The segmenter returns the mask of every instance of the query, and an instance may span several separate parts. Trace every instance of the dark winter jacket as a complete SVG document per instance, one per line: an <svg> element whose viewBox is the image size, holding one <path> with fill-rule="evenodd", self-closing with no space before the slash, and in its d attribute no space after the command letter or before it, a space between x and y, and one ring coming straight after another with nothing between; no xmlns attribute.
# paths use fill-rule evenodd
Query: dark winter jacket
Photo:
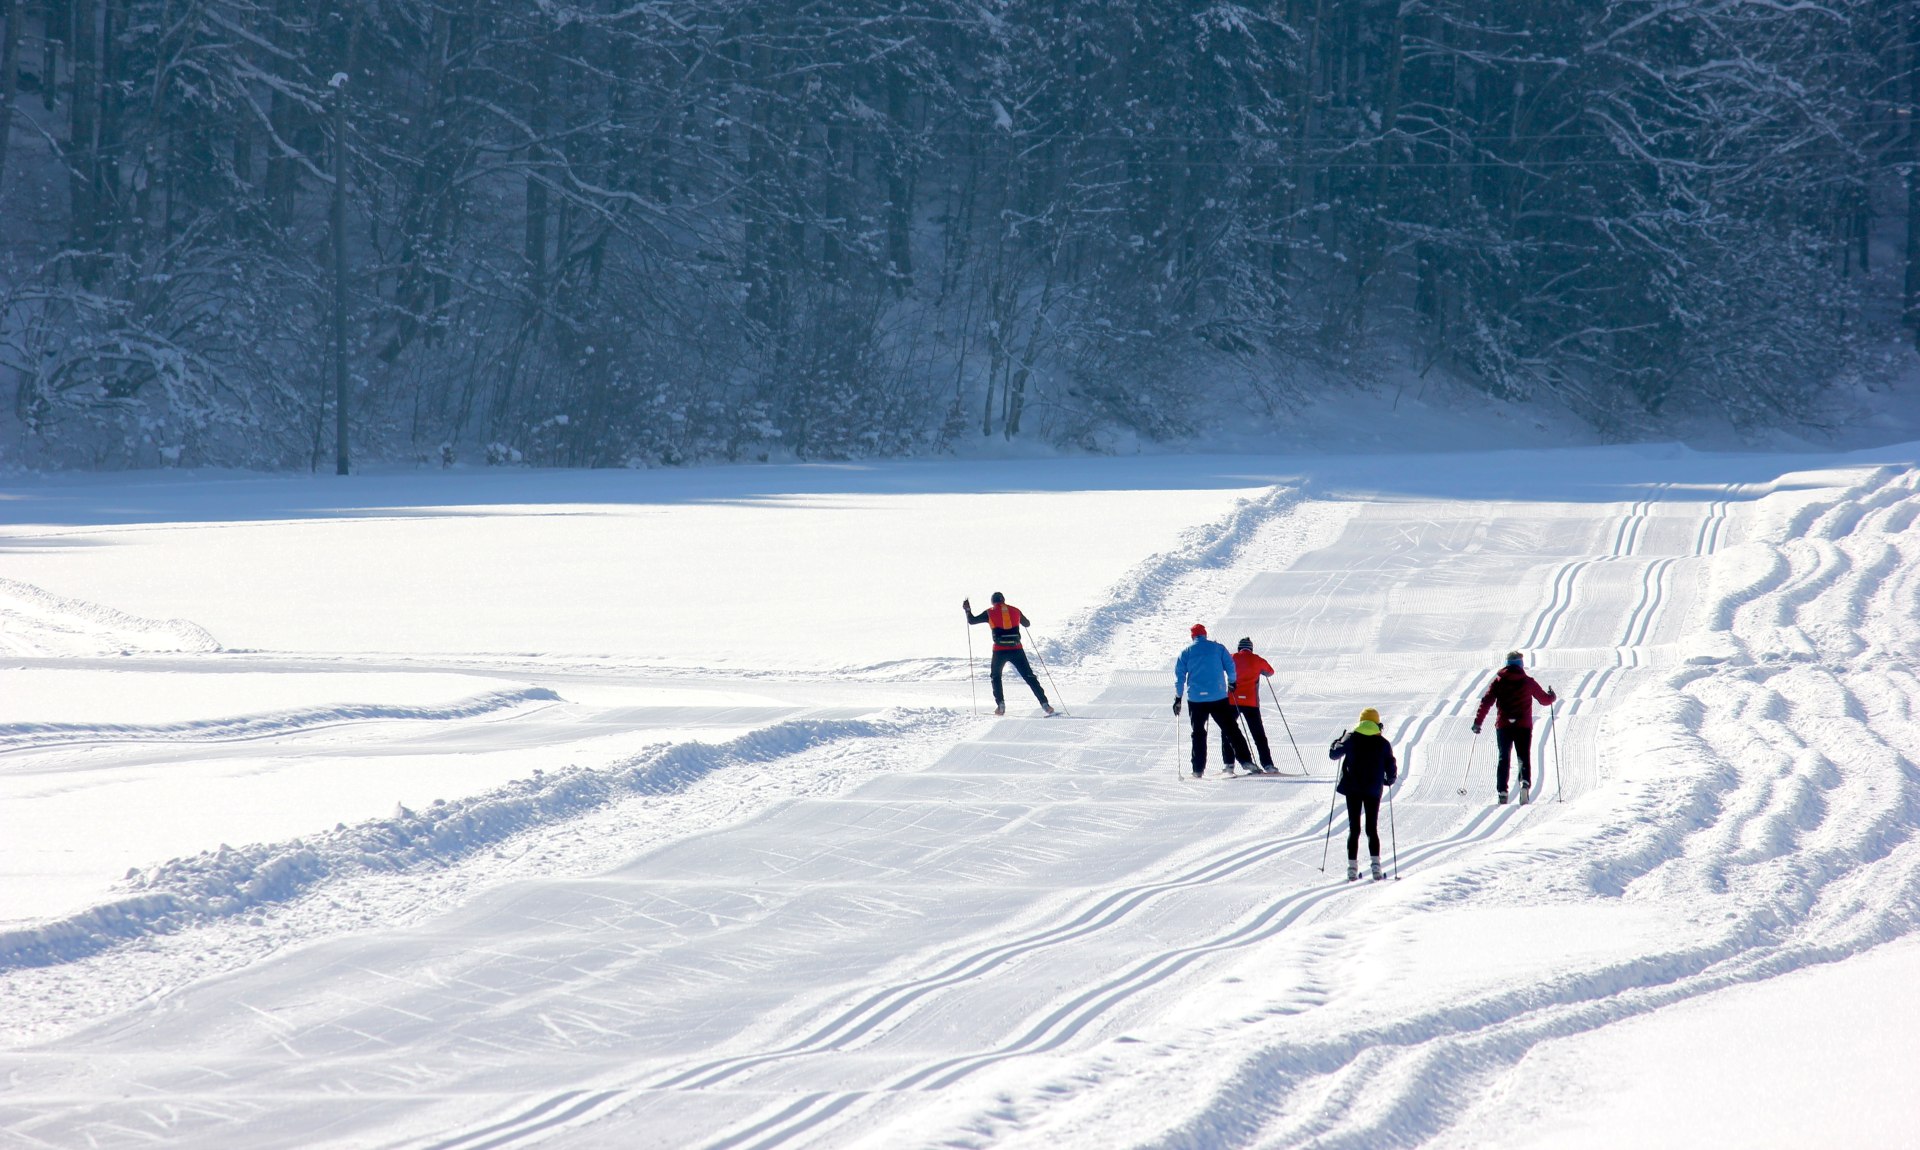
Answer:
<svg viewBox="0 0 1920 1150"><path fill-rule="evenodd" d="M1552 705L1558 698L1553 692L1545 690L1520 667L1505 666L1498 672L1480 700L1473 724L1478 727L1484 720L1489 710L1498 705L1497 727L1522 727L1530 729L1533 725L1532 702Z"/></svg>
<svg viewBox="0 0 1920 1150"><path fill-rule="evenodd" d="M1179 656L1176 666L1175 696L1183 696L1194 702L1209 702L1226 700L1237 680L1237 672L1232 658L1224 645L1201 636L1195 639Z"/></svg>
<svg viewBox="0 0 1920 1150"><path fill-rule="evenodd" d="M1381 734L1375 724L1365 723L1362 727L1373 727L1371 734L1358 730L1346 733L1329 747L1329 759L1344 760L1336 788L1337 793L1378 799L1384 788L1392 786L1397 779L1397 763L1390 741Z"/></svg>

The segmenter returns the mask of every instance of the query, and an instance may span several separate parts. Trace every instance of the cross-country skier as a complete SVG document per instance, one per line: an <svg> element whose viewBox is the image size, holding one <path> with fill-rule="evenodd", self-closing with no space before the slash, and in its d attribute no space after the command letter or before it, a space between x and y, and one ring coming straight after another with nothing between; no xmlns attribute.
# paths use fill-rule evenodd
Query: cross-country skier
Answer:
<svg viewBox="0 0 1920 1150"><path fill-rule="evenodd" d="M1273 668L1266 660L1254 652L1251 637L1242 637L1233 656L1237 679L1229 697L1239 717L1245 722L1253 744L1259 755L1259 771L1269 774L1278 774L1267 739L1260 708L1260 676L1273 676ZM1221 741L1222 759L1231 764L1234 760L1228 756L1232 747L1224 732ZM1254 774L1255 768L1250 758L1244 764L1247 771Z"/></svg>
<svg viewBox="0 0 1920 1150"><path fill-rule="evenodd" d="M1194 778L1203 777L1207 753L1206 721L1211 716L1230 745L1223 752L1226 771L1231 774L1234 762L1252 763L1252 757L1235 719L1236 713L1228 697L1237 680L1234 662L1224 646L1209 639L1204 625L1194 624L1190 630L1191 642L1178 657L1175 670L1177 688L1172 711L1177 715L1181 712L1183 695L1188 701L1191 729L1191 767Z"/></svg>
<svg viewBox="0 0 1920 1150"><path fill-rule="evenodd" d="M993 592L989 609L977 615L971 609L970 599L963 599L963 607L969 624L987 623L991 630L993 643L990 676L996 715L1004 715L1003 671L1006 666L1012 665L1032 690L1046 714L1050 716L1055 713L1030 665L1022 644L1021 627L1030 625L1030 621L1021 610L1006 603L1003 593Z"/></svg>
<svg viewBox="0 0 1920 1150"><path fill-rule="evenodd" d="M1349 822L1347 843L1348 867L1347 879L1351 882L1358 879L1358 844L1363 818L1371 859L1371 878L1377 881L1384 877L1381 865L1381 844L1378 832L1378 811L1384 789L1393 785L1397 778L1397 763L1390 741L1382 735L1379 712L1373 708L1366 708L1351 731L1344 731L1330 745L1328 758L1342 760L1336 791L1346 797Z"/></svg>
<svg viewBox="0 0 1920 1150"><path fill-rule="evenodd" d="M1497 799L1501 805L1509 802L1510 753L1518 756L1520 802L1528 802L1531 788L1531 747L1534 701L1550 706L1558 700L1552 688L1544 688L1525 672L1522 652L1508 651L1504 665L1496 674L1480 700L1472 728L1474 735L1481 733L1483 721L1491 708L1498 707L1495 729L1498 750L1497 769Z"/></svg>

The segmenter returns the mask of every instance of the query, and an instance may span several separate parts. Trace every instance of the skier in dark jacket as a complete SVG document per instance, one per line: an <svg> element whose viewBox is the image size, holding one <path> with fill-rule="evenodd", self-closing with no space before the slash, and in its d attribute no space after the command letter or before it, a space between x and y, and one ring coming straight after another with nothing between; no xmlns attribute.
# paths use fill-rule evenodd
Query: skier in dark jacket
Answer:
<svg viewBox="0 0 1920 1150"><path fill-rule="evenodd" d="M1371 857L1371 877L1377 881L1384 877L1381 864L1381 844L1378 832L1378 812L1383 791L1397 781L1397 763L1390 741L1382 735L1379 714L1375 708L1366 708L1361 714L1355 728L1336 737L1329 749L1329 759L1343 760L1336 791L1346 797L1349 820L1349 831L1347 840L1348 882L1358 879L1358 845L1363 819Z"/></svg>
<svg viewBox="0 0 1920 1150"><path fill-rule="evenodd" d="M1194 624L1190 631L1192 642L1179 656L1176 665L1176 693L1172 708L1176 716L1181 712L1183 695L1190 701L1192 777L1199 778L1204 774L1207 750L1206 721L1211 716L1230 745L1224 755L1226 772L1231 774L1235 761L1251 764L1251 754L1237 723L1236 712L1228 697L1237 679L1234 662L1224 646L1208 638L1204 625Z"/></svg>
<svg viewBox="0 0 1920 1150"><path fill-rule="evenodd" d="M970 599L963 599L963 608L969 624L987 623L990 627L993 642L990 677L996 715L1004 715L1003 671L1006 666L1012 665L1032 690L1046 714L1050 716L1055 713L1029 663L1022 644L1021 628L1031 623L1021 610L1007 603L1002 593L994 592L991 597L991 605L987 611L977 615L971 611Z"/></svg>
<svg viewBox="0 0 1920 1150"><path fill-rule="evenodd" d="M1531 748L1534 701L1550 706L1557 701L1557 694L1550 688L1544 688L1524 671L1524 657L1518 650L1507 653L1505 664L1497 673L1480 700L1472 728L1474 735L1481 733L1483 722L1490 709L1498 707L1495 729L1498 750L1497 769L1497 800L1504 805L1509 799L1510 754L1518 756L1519 768L1520 802L1528 802L1531 788Z"/></svg>

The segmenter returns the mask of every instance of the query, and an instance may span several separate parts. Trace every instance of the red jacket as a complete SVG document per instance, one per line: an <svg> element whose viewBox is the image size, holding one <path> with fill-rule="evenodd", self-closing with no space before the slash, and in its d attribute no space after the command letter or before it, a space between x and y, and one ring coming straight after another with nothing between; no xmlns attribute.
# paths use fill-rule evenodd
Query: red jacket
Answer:
<svg viewBox="0 0 1920 1150"><path fill-rule="evenodd" d="M1236 682L1229 694L1229 701L1236 706L1259 706L1259 675L1271 676L1274 672L1270 664L1262 657L1250 651L1235 651L1232 656L1235 666Z"/></svg>
<svg viewBox="0 0 1920 1150"><path fill-rule="evenodd" d="M1558 699L1553 692L1544 689L1522 669L1506 665L1498 672L1480 700L1474 721L1476 727L1482 723L1489 710L1498 705L1497 727L1533 727L1532 702L1550 705Z"/></svg>

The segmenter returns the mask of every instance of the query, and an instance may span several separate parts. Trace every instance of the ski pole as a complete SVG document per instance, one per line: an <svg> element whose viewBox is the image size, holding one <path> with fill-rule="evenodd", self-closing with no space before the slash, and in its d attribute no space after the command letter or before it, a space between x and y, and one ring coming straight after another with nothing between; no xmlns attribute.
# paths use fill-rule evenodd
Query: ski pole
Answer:
<svg viewBox="0 0 1920 1150"><path fill-rule="evenodd" d="M973 651L971 643L971 621L967 626L967 641L969 672L970 691L972 699L972 711L975 716L979 714L977 682Z"/></svg>
<svg viewBox="0 0 1920 1150"><path fill-rule="evenodd" d="M1180 714L1176 710L1175 715L1176 720L1175 759L1177 780L1186 778L1190 769L1182 763L1182 750L1180 734Z"/></svg>
<svg viewBox="0 0 1920 1150"><path fill-rule="evenodd" d="M1462 783L1456 792L1460 795L1465 795L1469 792L1466 785L1477 748L1477 741L1480 733L1476 730L1463 776Z"/></svg>
<svg viewBox="0 0 1920 1150"><path fill-rule="evenodd" d="M1277 711L1282 719L1283 725L1287 732L1290 744L1292 745L1302 769L1303 776L1310 776L1310 772L1298 747L1277 696L1277 692L1267 683L1268 694L1273 700Z"/></svg>
<svg viewBox="0 0 1920 1150"><path fill-rule="evenodd" d="M1554 763L1556 771L1556 802L1563 802L1563 791L1564 765L1560 755L1557 735L1558 731L1557 704L1550 711L1550 719L1554 753Z"/></svg>
<svg viewBox="0 0 1920 1150"><path fill-rule="evenodd" d="M1397 830L1394 819L1393 788L1389 787L1387 796L1390 822L1390 836L1392 844L1394 875L1395 881L1399 880L1397 849Z"/></svg>
<svg viewBox="0 0 1920 1150"><path fill-rule="evenodd" d="M1326 835L1323 845L1323 858L1320 868L1321 873L1325 873L1327 856L1330 849L1330 839L1335 809L1338 799L1337 785L1334 794L1330 800L1330 804Z"/></svg>
<svg viewBox="0 0 1920 1150"><path fill-rule="evenodd" d="M1043 672L1046 676L1049 686L1053 690L1055 699L1060 700L1058 709L1064 713L1066 709L1065 701L1051 675L1050 669L1040 648L1040 641L1037 635L1033 635L1035 643L1034 652L1041 662ZM1029 634L1033 634L1032 628L1028 625L1027 629Z"/></svg>

